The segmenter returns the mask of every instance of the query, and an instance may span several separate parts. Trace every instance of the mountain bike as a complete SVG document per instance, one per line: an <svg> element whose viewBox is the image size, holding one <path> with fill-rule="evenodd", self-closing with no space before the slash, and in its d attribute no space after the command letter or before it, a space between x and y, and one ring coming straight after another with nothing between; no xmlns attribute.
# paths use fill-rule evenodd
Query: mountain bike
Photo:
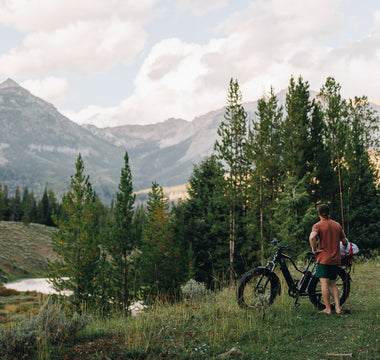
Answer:
<svg viewBox="0 0 380 360"><path fill-rule="evenodd" d="M288 287L288 295L295 299L294 306L299 307L298 301L300 297L308 297L314 306L319 310L325 309L319 278L315 277L315 272L316 260L314 254L310 251L306 253L308 260L307 264L304 270L300 270L292 259L287 253L297 251L289 246L283 245L274 238L272 243L277 249L274 254L272 260L268 261L265 267L257 267L245 273L238 282L237 295L239 306L248 309L271 305L277 296L281 294L281 285L279 277L275 272L276 267L279 266ZM340 305L343 305L349 295L351 278L348 271L339 266L338 276L336 283L339 291ZM294 278L290 272L287 263L289 261L296 271L302 274L300 279ZM335 303L331 303L331 308L335 309Z"/></svg>

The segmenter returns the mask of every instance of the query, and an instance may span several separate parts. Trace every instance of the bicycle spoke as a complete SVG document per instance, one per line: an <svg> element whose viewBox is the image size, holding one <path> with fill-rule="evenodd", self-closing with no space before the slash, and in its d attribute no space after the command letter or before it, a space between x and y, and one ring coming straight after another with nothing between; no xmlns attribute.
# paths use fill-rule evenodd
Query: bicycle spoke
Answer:
<svg viewBox="0 0 380 360"><path fill-rule="evenodd" d="M269 277L265 275L261 275L253 274L246 282L244 286L243 294L242 294L244 301L245 306L249 308L255 308L262 307L266 306L270 304L272 299L271 294L271 282Z"/></svg>

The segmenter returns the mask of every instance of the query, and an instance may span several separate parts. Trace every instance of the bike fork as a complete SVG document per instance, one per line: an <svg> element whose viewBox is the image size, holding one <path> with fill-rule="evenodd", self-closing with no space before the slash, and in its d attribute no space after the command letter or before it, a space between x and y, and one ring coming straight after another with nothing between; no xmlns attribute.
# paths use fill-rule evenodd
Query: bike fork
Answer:
<svg viewBox="0 0 380 360"><path fill-rule="evenodd" d="M298 295L295 299L294 304L294 308L298 308L300 305L298 302Z"/></svg>

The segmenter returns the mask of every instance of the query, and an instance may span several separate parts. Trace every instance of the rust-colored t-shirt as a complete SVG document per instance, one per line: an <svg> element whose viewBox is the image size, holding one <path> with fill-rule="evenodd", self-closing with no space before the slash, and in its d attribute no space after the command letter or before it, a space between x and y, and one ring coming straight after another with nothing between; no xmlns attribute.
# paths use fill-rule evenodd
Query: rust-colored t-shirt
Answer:
<svg viewBox="0 0 380 360"><path fill-rule="evenodd" d="M340 224L330 219L323 219L317 223L313 226L312 231L317 233L319 238L318 247L322 252L318 254L317 259L317 263L328 265L337 265L341 264L340 243L340 239L345 238L345 234Z"/></svg>

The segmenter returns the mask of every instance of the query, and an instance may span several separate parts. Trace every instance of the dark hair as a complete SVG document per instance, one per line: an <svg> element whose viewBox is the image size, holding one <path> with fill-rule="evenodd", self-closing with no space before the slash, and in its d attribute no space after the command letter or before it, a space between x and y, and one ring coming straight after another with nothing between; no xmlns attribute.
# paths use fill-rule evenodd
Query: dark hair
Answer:
<svg viewBox="0 0 380 360"><path fill-rule="evenodd" d="M320 204L322 205L318 205L317 209L319 214L323 217L326 218L328 218L330 213L329 210L329 206L325 204Z"/></svg>

